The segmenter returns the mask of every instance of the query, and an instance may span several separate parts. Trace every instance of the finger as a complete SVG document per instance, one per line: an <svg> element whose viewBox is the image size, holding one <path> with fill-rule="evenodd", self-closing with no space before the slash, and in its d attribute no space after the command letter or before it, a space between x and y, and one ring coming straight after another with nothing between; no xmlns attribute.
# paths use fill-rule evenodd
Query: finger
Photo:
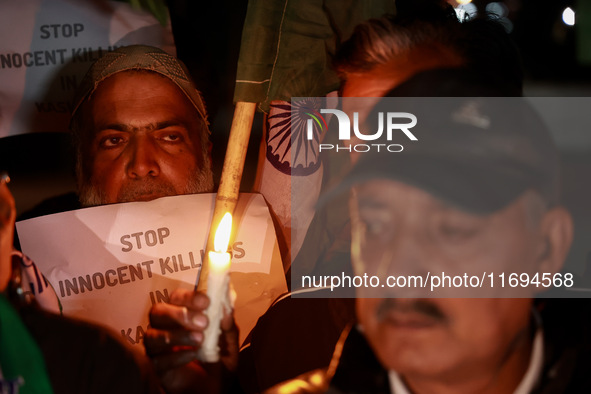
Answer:
<svg viewBox="0 0 591 394"><path fill-rule="evenodd" d="M207 327L208 323L207 317L203 312L191 310L184 306L180 306L164 303L156 303L150 310L149 318L151 327L158 329L173 329L184 328L190 330L202 331Z"/></svg>
<svg viewBox="0 0 591 394"><path fill-rule="evenodd" d="M180 306L184 306L192 310L205 310L209 304L209 299L205 293L184 289L175 289L171 294L169 299L169 303Z"/></svg>
<svg viewBox="0 0 591 394"><path fill-rule="evenodd" d="M223 334L220 337L220 349L222 360L226 368L230 371L235 371L238 363L239 341L239 330L235 323L232 310L227 314L225 310L220 326Z"/></svg>
<svg viewBox="0 0 591 394"><path fill-rule="evenodd" d="M174 368L180 367L197 359L197 350L182 350L173 353L169 353L156 356L151 358L152 362L157 373L161 374L170 370Z"/></svg>
<svg viewBox="0 0 591 394"><path fill-rule="evenodd" d="M164 353L172 352L175 347L184 346L198 348L200 347L204 337L203 333L198 331L178 330L161 330L149 328L144 337L144 345L146 349L146 353L150 356L154 356Z"/></svg>
<svg viewBox="0 0 591 394"><path fill-rule="evenodd" d="M223 312L224 312L220 325L222 331L227 331L235 329L237 329L234 318L233 311L234 310L227 311L226 311L225 307Z"/></svg>
<svg viewBox="0 0 591 394"><path fill-rule="evenodd" d="M224 347L231 351L235 350L238 351L239 347L239 331L236 325L234 323L230 328L226 329L222 329L222 340L224 343Z"/></svg>
<svg viewBox="0 0 591 394"><path fill-rule="evenodd" d="M225 366L229 371L236 371L238 364L239 344L239 340L238 329L235 330L225 331L220 338L220 355Z"/></svg>

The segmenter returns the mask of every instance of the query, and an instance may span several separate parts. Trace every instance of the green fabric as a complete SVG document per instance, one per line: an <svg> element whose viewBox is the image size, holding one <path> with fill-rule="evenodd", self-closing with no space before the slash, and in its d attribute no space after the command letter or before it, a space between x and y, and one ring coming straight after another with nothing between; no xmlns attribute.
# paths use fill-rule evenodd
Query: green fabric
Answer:
<svg viewBox="0 0 591 394"><path fill-rule="evenodd" d="M577 57L579 62L585 65L591 64L591 3L583 1L577 2L576 15L576 22L575 26L576 32L576 43Z"/></svg>
<svg viewBox="0 0 591 394"><path fill-rule="evenodd" d="M169 20L168 9L165 0L116 0L116 1L129 3L133 8L143 10L148 12L152 14L158 21L162 26L167 26Z"/></svg>
<svg viewBox="0 0 591 394"><path fill-rule="evenodd" d="M284 100L289 101L291 97L320 97L338 88L339 80L330 65L330 59L339 44L348 38L357 24L367 19L395 12L395 0L250 0L244 25L237 74L234 101L258 102L261 111L268 113L271 100Z"/></svg>
<svg viewBox="0 0 591 394"><path fill-rule="evenodd" d="M11 381L22 377L22 384L19 388L19 394L38 394L53 393L42 354L26 327L22 322L19 315L13 308L4 295L0 295L0 365L2 372L4 381Z"/></svg>

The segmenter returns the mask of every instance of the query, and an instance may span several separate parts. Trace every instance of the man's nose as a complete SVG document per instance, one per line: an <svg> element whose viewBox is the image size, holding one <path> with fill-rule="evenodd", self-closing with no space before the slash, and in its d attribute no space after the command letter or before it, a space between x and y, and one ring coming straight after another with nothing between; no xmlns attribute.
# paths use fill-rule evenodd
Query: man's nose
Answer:
<svg viewBox="0 0 591 394"><path fill-rule="evenodd" d="M160 170L157 158L157 147L146 137L139 137L134 139L130 146L129 159L127 166L127 174L129 178L155 177L160 174Z"/></svg>
<svg viewBox="0 0 591 394"><path fill-rule="evenodd" d="M403 231L393 238L387 248L380 263L380 270L382 275L402 276L410 280L411 277L426 277L428 272L433 268L437 256L433 256L430 252L430 245L422 240L422 235L415 232L409 232ZM408 291L415 286L411 286L406 287ZM411 297L411 294L406 295Z"/></svg>
<svg viewBox="0 0 591 394"><path fill-rule="evenodd" d="M389 242L384 251L379 266L379 271L385 274L407 275L420 274L424 271L425 265L425 247L420 241L417 234L409 231L399 231Z"/></svg>
<svg viewBox="0 0 591 394"><path fill-rule="evenodd" d="M379 286L370 285L361 295L365 297L388 298L392 297L401 298L422 298L424 294L423 283L426 279L428 270L426 261L430 260L428 251L416 234L400 229L396 235L380 245L372 245L373 252L363 253L364 273L372 277L376 275L379 279Z"/></svg>

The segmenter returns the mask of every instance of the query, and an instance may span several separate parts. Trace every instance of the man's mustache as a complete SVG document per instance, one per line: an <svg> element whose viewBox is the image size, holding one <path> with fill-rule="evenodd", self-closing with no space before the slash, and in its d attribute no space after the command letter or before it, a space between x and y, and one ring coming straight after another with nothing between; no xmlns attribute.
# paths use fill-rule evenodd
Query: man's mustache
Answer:
<svg viewBox="0 0 591 394"><path fill-rule="evenodd" d="M420 299L409 302L406 301L402 302L400 300L393 298L387 298L382 300L378 307L377 312L378 319L381 320L385 318L387 314L392 312L407 313L415 313L420 314L428 318L443 322L447 321L446 316L437 305L427 300Z"/></svg>
<svg viewBox="0 0 591 394"><path fill-rule="evenodd" d="M129 183L123 186L119 192L117 198L118 202L123 202L136 201L143 196L152 194L159 197L175 195L178 194L171 183L160 181L148 181L144 180L136 183Z"/></svg>

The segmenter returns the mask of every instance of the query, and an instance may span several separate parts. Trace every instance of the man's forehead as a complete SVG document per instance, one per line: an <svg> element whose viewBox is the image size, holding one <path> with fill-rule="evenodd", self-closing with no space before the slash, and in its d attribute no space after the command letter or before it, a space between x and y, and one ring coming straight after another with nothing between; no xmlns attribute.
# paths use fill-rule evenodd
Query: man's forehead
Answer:
<svg viewBox="0 0 591 394"><path fill-rule="evenodd" d="M97 128L108 128L112 125L120 125L114 129L124 129L125 122L113 122L112 115L116 113L125 116L130 115L128 110L121 111L121 107L114 106L117 101L122 102L131 100L127 102L147 103L152 93L169 98L170 101L166 107L170 113L165 119L161 118L149 120L145 119L144 125L150 124L152 129L161 129L163 124L171 125L176 124L181 124L196 137L200 136L201 130L208 130L206 122L200 114L198 110L176 83L160 73L141 69L133 69L117 72L100 81L92 92L83 102L80 106L78 112L88 127ZM158 110L163 110L160 103L154 110L155 118ZM131 129L135 125L127 125Z"/></svg>
<svg viewBox="0 0 591 394"><path fill-rule="evenodd" d="M141 91L142 86L151 92L158 88L158 93L163 93L172 98L183 105L174 105L172 108L174 112L179 114L183 111L188 111L190 114L189 118L196 121L201 120L197 110L194 106L178 86L167 78L155 72L143 70L126 70L114 74L104 79L84 102L81 108L94 118L98 115L103 115L103 108L96 108L95 104L99 99L113 103L113 99L146 98ZM172 123L179 123L179 116L173 118L165 121Z"/></svg>
<svg viewBox="0 0 591 394"><path fill-rule="evenodd" d="M84 77L76 93L72 115L76 114L80 106L97 87L110 76L115 75L121 72L139 70L156 73L168 79L180 88L196 109L203 120L207 123L207 114L200 94L192 80L191 80L185 67L179 60L158 48L141 45L131 45L118 48L105 54L93 64Z"/></svg>
<svg viewBox="0 0 591 394"><path fill-rule="evenodd" d="M148 83L166 86L173 92L184 99L188 105L193 106L186 96L182 91L175 83L165 76L153 71L138 69L133 69L129 70L124 70L113 74L98 82L94 90L84 102L87 102L97 95L97 92L103 91L107 88L120 89L121 85L131 87L136 87L139 85Z"/></svg>
<svg viewBox="0 0 591 394"><path fill-rule="evenodd" d="M103 130L113 130L125 132L135 132L139 130L154 131L173 127L184 130L193 143L201 145L208 132L207 125L196 109L175 84L169 81L164 77L152 72L139 70L135 71L122 71L106 78L98 87L82 104L77 112L79 137L82 144L86 145L100 137ZM180 105L169 105L167 111L162 111L162 105L152 111L141 110L137 113L124 110L113 101L113 95L109 91L116 92L119 86L127 85L132 88L138 85L131 79L146 75L158 83L162 83L170 87L171 91L176 99L172 100ZM101 105L97 104L100 99Z"/></svg>
<svg viewBox="0 0 591 394"><path fill-rule="evenodd" d="M382 178L377 178L365 180L357 183L352 186L353 192L360 199L368 199L372 197L383 199L387 199L391 197L397 198L412 195L435 199L437 198L427 191L423 189L401 180Z"/></svg>
<svg viewBox="0 0 591 394"><path fill-rule="evenodd" d="M393 208L404 207L409 208L419 206L425 208L444 206L444 203L435 198L425 191L410 185L397 181L389 179L375 179L354 185L351 193L357 201L357 206L361 209L388 210Z"/></svg>
<svg viewBox="0 0 591 394"><path fill-rule="evenodd" d="M401 181L390 179L378 178L354 185L351 193L357 204L360 209L381 209L385 210L394 208L404 211L408 209L423 209L431 211L435 211L448 212L481 217L489 216L503 210L502 209L491 213L474 212L461 206L453 201L446 200L427 190ZM517 198L510 205L518 202L521 198Z"/></svg>

